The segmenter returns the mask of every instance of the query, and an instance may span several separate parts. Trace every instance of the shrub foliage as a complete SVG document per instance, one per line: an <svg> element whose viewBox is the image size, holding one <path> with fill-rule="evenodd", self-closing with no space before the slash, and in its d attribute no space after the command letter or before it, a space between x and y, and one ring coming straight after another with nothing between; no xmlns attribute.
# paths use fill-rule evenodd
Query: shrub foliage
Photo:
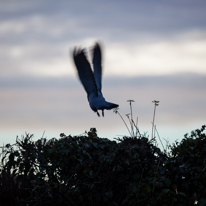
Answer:
<svg viewBox="0 0 206 206"><path fill-rule="evenodd" d="M0 205L34 205L38 206L55 205L87 205L91 206L102 205L114 206L121 205L133 205L144 206L161 205L166 206L195 205L206 205L206 135L204 131L206 127L203 124L202 128L191 132L191 135L186 134L181 142L177 142L170 146L170 152L161 152L159 148L154 144L155 139L149 141L146 137L125 137L116 141L112 141L105 138L100 138L97 136L96 129L92 128L88 134L84 136L67 136L62 133L60 139L52 139L48 140L43 138L36 141L32 141L32 135L28 134L21 138L16 140L16 144L12 145L8 144L2 149L1 157L0 178Z"/></svg>

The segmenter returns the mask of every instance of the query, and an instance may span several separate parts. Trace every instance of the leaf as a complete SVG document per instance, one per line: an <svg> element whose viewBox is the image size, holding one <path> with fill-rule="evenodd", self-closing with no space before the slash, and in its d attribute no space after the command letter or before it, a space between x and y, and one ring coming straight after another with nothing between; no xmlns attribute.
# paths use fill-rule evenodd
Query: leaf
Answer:
<svg viewBox="0 0 206 206"><path fill-rule="evenodd" d="M19 156L20 155L18 151L15 151L14 154L14 156Z"/></svg>
<svg viewBox="0 0 206 206"><path fill-rule="evenodd" d="M106 197L110 199L114 198L113 197L113 192L111 191L109 191L105 193Z"/></svg>
<svg viewBox="0 0 206 206"><path fill-rule="evenodd" d="M178 194L182 196L187 197L185 193L181 192L178 192Z"/></svg>
<svg viewBox="0 0 206 206"><path fill-rule="evenodd" d="M171 185L171 181L167 178L163 177L162 180L167 187L169 187Z"/></svg>
<svg viewBox="0 0 206 206"><path fill-rule="evenodd" d="M171 190L169 189L162 189L162 191L161 192L166 194Z"/></svg>
<svg viewBox="0 0 206 206"><path fill-rule="evenodd" d="M206 198L201 198L198 202L198 206L205 206L206 204Z"/></svg>

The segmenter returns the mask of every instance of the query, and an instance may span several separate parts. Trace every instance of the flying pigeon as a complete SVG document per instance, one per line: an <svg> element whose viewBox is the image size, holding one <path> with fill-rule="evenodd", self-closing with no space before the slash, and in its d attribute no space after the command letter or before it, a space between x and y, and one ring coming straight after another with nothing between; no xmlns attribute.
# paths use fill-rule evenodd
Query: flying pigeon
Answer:
<svg viewBox="0 0 206 206"><path fill-rule="evenodd" d="M101 91L102 85L101 81L102 79L102 75L101 56L102 58L100 46L97 42L93 49L92 55L93 55L92 63L93 65L93 70L95 71L92 71L90 64L87 59L84 49L77 49L75 48L73 52L73 56L74 62L78 72L78 75L83 86L87 94L87 97L91 108L95 113L96 111L99 117L100 115L97 110L102 110L102 116L104 116L104 111L105 109L110 110L110 109L118 107L119 105L113 103L107 102L103 96Z"/></svg>

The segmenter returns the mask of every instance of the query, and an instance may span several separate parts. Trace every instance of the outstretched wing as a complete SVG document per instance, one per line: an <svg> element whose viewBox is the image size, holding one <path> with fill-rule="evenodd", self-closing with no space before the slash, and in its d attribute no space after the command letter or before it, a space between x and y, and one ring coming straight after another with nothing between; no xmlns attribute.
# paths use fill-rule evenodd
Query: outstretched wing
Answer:
<svg viewBox="0 0 206 206"><path fill-rule="evenodd" d="M88 95L91 93L97 93L97 87L95 83L94 75L92 71L91 67L86 57L83 49L77 49L75 48L73 52L73 56L74 62L76 66L78 73L80 79Z"/></svg>
<svg viewBox="0 0 206 206"><path fill-rule="evenodd" d="M92 60L94 72L94 76L97 88L97 89L101 94L102 82L102 71L101 60L102 56L100 46L97 42L93 50L93 58Z"/></svg>

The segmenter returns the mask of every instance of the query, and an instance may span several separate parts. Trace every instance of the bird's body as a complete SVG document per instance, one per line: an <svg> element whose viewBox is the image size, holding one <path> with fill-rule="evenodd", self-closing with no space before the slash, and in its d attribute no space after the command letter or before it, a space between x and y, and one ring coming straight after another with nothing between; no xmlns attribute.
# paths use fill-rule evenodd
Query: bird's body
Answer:
<svg viewBox="0 0 206 206"><path fill-rule="evenodd" d="M93 72L89 63L85 55L85 54L84 50L78 49L79 50L74 49L73 55L74 61L75 64L77 69L80 80L82 83L86 92L87 92L87 96L91 109L99 115L98 110L102 110L102 114L104 117L104 109L108 109L107 110L118 107L118 105L113 103L107 102L103 96L101 91L102 85L102 74L101 57L102 59L101 50L99 44L96 44L93 50L93 60L92 58L93 68L94 72Z"/></svg>

